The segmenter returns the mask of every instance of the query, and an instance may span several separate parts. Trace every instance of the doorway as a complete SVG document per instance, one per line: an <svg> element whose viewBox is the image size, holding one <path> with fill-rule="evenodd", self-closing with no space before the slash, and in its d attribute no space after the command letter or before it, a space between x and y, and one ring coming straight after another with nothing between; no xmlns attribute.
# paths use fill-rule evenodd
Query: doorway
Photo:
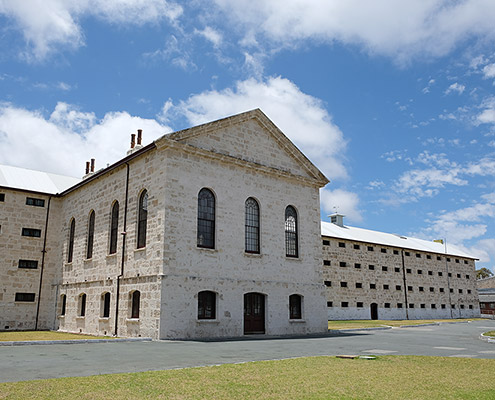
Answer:
<svg viewBox="0 0 495 400"><path fill-rule="evenodd" d="M378 307L377 303L372 303L370 304L371 320L378 320Z"/></svg>
<svg viewBox="0 0 495 400"><path fill-rule="evenodd" d="M244 295L244 334L265 334L265 296L260 293L248 293Z"/></svg>

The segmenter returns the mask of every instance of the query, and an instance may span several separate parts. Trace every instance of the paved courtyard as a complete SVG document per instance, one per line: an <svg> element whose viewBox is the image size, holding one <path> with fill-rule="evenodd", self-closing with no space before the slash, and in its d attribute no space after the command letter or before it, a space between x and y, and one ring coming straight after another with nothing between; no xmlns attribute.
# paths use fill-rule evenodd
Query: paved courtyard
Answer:
<svg viewBox="0 0 495 400"><path fill-rule="evenodd" d="M437 326L430 326L384 330L363 331L312 338L263 339L259 338L227 341L204 342L194 341L166 341L144 342L11 346L0 347L0 382L113 373L146 371L264 360L309 356L348 354L403 355L423 355L495 359L495 344L479 340L480 333L490 330L495 330L495 321L487 320L468 323L444 324Z"/></svg>

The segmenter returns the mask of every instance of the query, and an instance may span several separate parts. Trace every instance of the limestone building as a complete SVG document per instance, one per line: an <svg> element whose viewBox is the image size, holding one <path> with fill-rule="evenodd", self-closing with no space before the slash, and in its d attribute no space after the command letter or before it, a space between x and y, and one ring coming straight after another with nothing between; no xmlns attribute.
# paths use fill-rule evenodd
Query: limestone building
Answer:
<svg viewBox="0 0 495 400"><path fill-rule="evenodd" d="M326 290L328 319L410 319L479 317L480 311L476 283L475 258L454 246L391 234L347 226L343 224L343 216L335 213L331 218L332 223L322 222L323 273Z"/></svg>
<svg viewBox="0 0 495 400"><path fill-rule="evenodd" d="M116 163L96 172L88 166L84 179L79 180L9 167L0 166L0 329L21 329L46 328L86 333L161 338L225 337L256 333L273 335L314 333L326 331L326 320L321 251L319 189L329 181L283 134L260 110L255 110L167 135L146 146L141 146L140 132L136 146L133 137L128 155Z"/></svg>

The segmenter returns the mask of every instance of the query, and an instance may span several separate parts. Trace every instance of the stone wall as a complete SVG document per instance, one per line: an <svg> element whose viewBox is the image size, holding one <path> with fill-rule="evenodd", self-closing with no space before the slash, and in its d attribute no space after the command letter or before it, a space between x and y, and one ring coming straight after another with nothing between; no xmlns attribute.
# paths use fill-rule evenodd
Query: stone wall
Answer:
<svg viewBox="0 0 495 400"><path fill-rule="evenodd" d="M484 278L486 279L481 279L477 280L477 287L480 289L484 289L495 288L495 275L494 277Z"/></svg>

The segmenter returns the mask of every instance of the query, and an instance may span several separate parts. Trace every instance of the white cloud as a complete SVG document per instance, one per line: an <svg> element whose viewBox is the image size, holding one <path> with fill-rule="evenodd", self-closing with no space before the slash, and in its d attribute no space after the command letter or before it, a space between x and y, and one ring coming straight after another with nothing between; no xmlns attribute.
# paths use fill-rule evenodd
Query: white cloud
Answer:
<svg viewBox="0 0 495 400"><path fill-rule="evenodd" d="M223 38L221 33L211 27L207 26L202 30L195 30L195 33L203 37L212 43L214 47L218 47L221 45Z"/></svg>
<svg viewBox="0 0 495 400"><path fill-rule="evenodd" d="M324 212L330 214L337 211L347 217L354 222L362 222L362 216L358 208L359 204L359 199L357 194L355 193L340 189L333 190L323 189L320 192L320 197L321 207Z"/></svg>
<svg viewBox="0 0 495 400"><path fill-rule="evenodd" d="M328 114L320 100L304 93L292 81L279 77L272 77L264 81L253 79L237 82L234 89L229 88L222 91L213 90L193 95L186 101L182 101L173 106L169 100L165 105L160 120L167 121L172 114L184 116L192 126L256 108L260 108L331 180L348 177L343 161L343 155L346 145L342 132L332 121L332 117Z"/></svg>
<svg viewBox="0 0 495 400"><path fill-rule="evenodd" d="M84 35L78 19L90 16L102 19L110 23L121 24L136 24L155 23L165 18L173 21L181 15L182 9L179 5L162 0L107 0L103 1L93 0L2 0L0 4L0 13L12 18L15 22L16 27L22 31L28 50L24 55L29 58L42 59L60 47L71 48L76 48L84 44Z"/></svg>
<svg viewBox="0 0 495 400"><path fill-rule="evenodd" d="M449 94L453 92L458 92L456 93L461 94L463 93L465 89L465 85L460 84L456 82L452 84L445 90L445 94Z"/></svg>
<svg viewBox="0 0 495 400"><path fill-rule="evenodd" d="M138 128L143 129L144 144L146 144L170 131L169 127L161 125L154 120L144 119L132 116L125 112L118 112L108 113L99 121L93 113L82 112L73 106L59 102L49 118L45 118L40 112L18 108L8 104L0 105L0 163L10 165L75 176L82 176L84 172L85 161L95 157L98 169L118 160L125 156L130 143L130 134L135 132Z"/></svg>
<svg viewBox="0 0 495 400"><path fill-rule="evenodd" d="M260 36L271 42L274 46L291 45L295 42L309 39L331 43L338 41L342 43L362 46L370 53L384 54L402 60L408 60L412 57L442 56L453 50L458 43L469 37L494 39L493 21L495 20L495 3L490 0L466 0L462 1L434 0L421 1L409 0L404 1L382 0L367 2L356 0L315 0L311 1L295 0L236 0L216 0L217 5L226 13L219 18L227 17L237 28L244 27L245 36L250 38L249 43L259 43Z"/></svg>
<svg viewBox="0 0 495 400"><path fill-rule="evenodd" d="M484 66L483 70L484 78L486 79L491 78L495 78L495 63L494 63Z"/></svg>

